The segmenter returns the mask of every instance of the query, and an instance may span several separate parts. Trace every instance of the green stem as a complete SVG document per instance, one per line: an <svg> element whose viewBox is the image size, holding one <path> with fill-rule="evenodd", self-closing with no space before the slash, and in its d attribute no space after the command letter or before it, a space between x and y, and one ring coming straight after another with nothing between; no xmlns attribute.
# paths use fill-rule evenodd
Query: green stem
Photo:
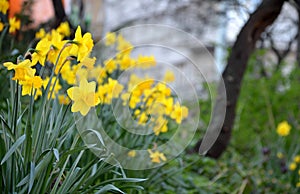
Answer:
<svg viewBox="0 0 300 194"><path fill-rule="evenodd" d="M8 26L6 26L2 32L0 38L0 53L2 53L2 48L3 40L5 36L6 32L7 34Z"/></svg>
<svg viewBox="0 0 300 194"><path fill-rule="evenodd" d="M16 89L14 101L13 110L13 118L12 123L13 121L12 128L12 133L17 140L16 134L17 130L17 121L18 111L19 95L19 91L18 80L16 84ZM11 160L11 190L13 194L15 191L15 185L16 167L18 167L13 165L16 164L15 158L13 153Z"/></svg>

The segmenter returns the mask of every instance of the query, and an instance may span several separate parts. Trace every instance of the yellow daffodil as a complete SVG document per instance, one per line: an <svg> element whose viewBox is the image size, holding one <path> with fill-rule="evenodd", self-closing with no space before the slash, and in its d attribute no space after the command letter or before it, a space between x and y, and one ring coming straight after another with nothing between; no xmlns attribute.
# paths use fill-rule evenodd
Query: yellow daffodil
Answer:
<svg viewBox="0 0 300 194"><path fill-rule="evenodd" d="M128 55L124 55L120 60L119 62L121 71L122 70L125 70L130 67L134 65L135 64L135 60L133 59Z"/></svg>
<svg viewBox="0 0 300 194"><path fill-rule="evenodd" d="M39 76L35 76L29 77L31 76L26 76L26 79L24 81L20 81L20 85L22 85L22 93L23 97L25 95L29 95L34 94L34 91L31 90L35 89L40 91L39 93L38 91L36 97L40 94L41 94L41 88L43 84L43 80Z"/></svg>
<svg viewBox="0 0 300 194"><path fill-rule="evenodd" d="M122 54L118 56L126 55L130 54L131 50L133 49L133 45L131 43L124 39L122 35L118 35L117 42L118 43L117 46L117 50L121 52L119 53Z"/></svg>
<svg viewBox="0 0 300 194"><path fill-rule="evenodd" d="M88 70L85 68L83 68L79 67L76 72L76 81L78 81L78 82L83 79L88 79Z"/></svg>
<svg viewBox="0 0 300 194"><path fill-rule="evenodd" d="M139 55L136 62L138 67L141 67L145 69L146 68L148 68L156 65L156 61L154 57L155 56L145 56Z"/></svg>
<svg viewBox="0 0 300 194"><path fill-rule="evenodd" d="M163 103L165 106L165 113L166 115L170 115L172 113L174 100L172 97L168 97L170 98L166 98Z"/></svg>
<svg viewBox="0 0 300 194"><path fill-rule="evenodd" d="M82 81L81 79L79 86L72 87L67 90L67 93L73 102L74 101L73 106L72 104L71 111L74 112L78 112L78 111L84 116L89 112L90 108L95 106L100 103L99 98L95 97L96 82L88 82L87 80L83 79Z"/></svg>
<svg viewBox="0 0 300 194"><path fill-rule="evenodd" d="M72 44L72 48L70 49L70 53L75 56L77 56L77 61L81 61L90 54L91 51L94 45L91 33L85 33L82 37L81 29L79 25L75 33L75 37L73 41L76 44Z"/></svg>
<svg viewBox="0 0 300 194"><path fill-rule="evenodd" d="M171 94L171 89L169 87L168 88L166 84L162 83L158 83L156 86L156 87L159 92L160 93L156 93L159 95L162 94L164 96L170 96Z"/></svg>
<svg viewBox="0 0 300 194"><path fill-rule="evenodd" d="M276 156L277 156L278 159L282 159L284 157L282 153L280 152L278 152Z"/></svg>
<svg viewBox="0 0 300 194"><path fill-rule="evenodd" d="M149 119L148 115L144 112L143 112L141 113L140 113L139 117L138 124L142 125L146 123L147 123L148 119Z"/></svg>
<svg viewBox="0 0 300 194"><path fill-rule="evenodd" d="M8 9L9 9L9 2L6 0L0 0L0 13L6 14Z"/></svg>
<svg viewBox="0 0 300 194"><path fill-rule="evenodd" d="M188 116L188 109L184 106L181 107L179 103L180 102L176 102L176 103L173 108L173 110L170 116L170 117L176 121L176 123L180 124L182 120Z"/></svg>
<svg viewBox="0 0 300 194"><path fill-rule="evenodd" d="M49 51L51 46L51 42L46 38L44 38L40 40L37 45L35 49L35 51L32 55L32 63L35 64L38 62L39 62L43 67L47 56L47 54Z"/></svg>
<svg viewBox="0 0 300 194"><path fill-rule="evenodd" d="M112 59L107 59L109 60L104 61L105 68L108 73L112 73L113 71L117 69L117 65L116 61Z"/></svg>
<svg viewBox="0 0 300 194"><path fill-rule="evenodd" d="M21 25L20 20L17 20L16 17L12 17L14 18L10 18L9 21L9 27L10 25L9 29L9 33L14 33L15 31L20 29Z"/></svg>
<svg viewBox="0 0 300 194"><path fill-rule="evenodd" d="M89 78L93 79L91 78L93 78L97 80L97 83L101 85L102 84L104 79L107 78L107 74L105 70L105 68L104 68L99 65L100 66L96 66L93 70L89 72Z"/></svg>
<svg viewBox="0 0 300 194"><path fill-rule="evenodd" d="M155 127L154 125L153 130L155 134L155 135L159 135L160 133L164 133L168 131L168 127L167 125L168 121L164 118L160 116L161 117L158 117L155 121Z"/></svg>
<svg viewBox="0 0 300 194"><path fill-rule="evenodd" d="M292 171L293 171L297 168L297 164L293 162L289 165L289 169Z"/></svg>
<svg viewBox="0 0 300 194"><path fill-rule="evenodd" d="M142 92L144 92L144 90L150 89L154 83L154 80L152 79L148 79L142 82L137 85L136 89L138 89Z"/></svg>
<svg viewBox="0 0 300 194"><path fill-rule="evenodd" d="M173 82L175 79L174 73L171 71L167 71L165 74L164 79L162 79L166 82Z"/></svg>
<svg viewBox="0 0 300 194"><path fill-rule="evenodd" d="M134 150L132 150L128 152L128 156L133 158L134 157L136 156L136 151Z"/></svg>
<svg viewBox="0 0 300 194"><path fill-rule="evenodd" d="M286 136L289 135L291 127L288 123L287 121L284 121L280 123L279 124L277 127L277 131L278 135L282 136Z"/></svg>
<svg viewBox="0 0 300 194"><path fill-rule="evenodd" d="M86 68L90 70L94 70L94 65L96 61L96 57L91 58L87 57L83 59L81 63L79 63L80 67L81 65L86 67Z"/></svg>
<svg viewBox="0 0 300 194"><path fill-rule="evenodd" d="M29 59L26 59L18 64L14 64L11 62L5 62L3 65L9 70L14 70L15 72L15 74L13 78L11 79L14 80L25 81L25 76L29 76L34 75L35 71L36 70L31 68L33 65Z"/></svg>
<svg viewBox="0 0 300 194"><path fill-rule="evenodd" d="M66 105L70 103L70 99L65 95L58 95L58 100L60 104L62 104Z"/></svg>
<svg viewBox="0 0 300 194"><path fill-rule="evenodd" d="M158 151L153 152L152 150L148 149L148 152L150 156L152 164L153 163L161 163L161 161L166 161L166 158L164 154Z"/></svg>
<svg viewBox="0 0 300 194"><path fill-rule="evenodd" d="M114 79L109 78L107 84L101 85L99 86L97 94L103 103L108 104L110 104L113 98L117 98L122 91L124 87L120 84L119 84L117 80L112 80Z"/></svg>
<svg viewBox="0 0 300 194"><path fill-rule="evenodd" d="M55 30L62 35L67 37L70 36L71 32L70 27L68 22L65 22L61 23L57 29Z"/></svg>
<svg viewBox="0 0 300 194"><path fill-rule="evenodd" d="M299 188L300 186L300 180L298 183L297 181L296 187Z"/></svg>
<svg viewBox="0 0 300 194"><path fill-rule="evenodd" d="M35 38L37 39L41 39L45 37L46 36L46 32L45 32L44 28L41 28L37 33L36 31Z"/></svg>
<svg viewBox="0 0 300 194"><path fill-rule="evenodd" d="M76 74L77 66L75 65L72 67L70 62L67 62L62 68L60 74L61 72L61 75L63 79L64 80L70 85L74 85L76 82Z"/></svg>
<svg viewBox="0 0 300 194"><path fill-rule="evenodd" d="M52 30L51 33L51 39L49 40L51 43L51 48L48 53L48 60L52 62L54 64L56 64L57 60L59 56L59 53L61 53L59 60L59 63L61 64L57 64L58 69L55 70L56 72L57 73L64 60L70 55L67 49L64 50L64 52L61 51L65 44L68 42L63 40L63 36L56 31L54 30Z"/></svg>
<svg viewBox="0 0 300 194"><path fill-rule="evenodd" d="M137 104L141 102L141 101L140 97L135 95L131 95L130 98L129 103L129 107L133 109L136 108Z"/></svg>
<svg viewBox="0 0 300 194"><path fill-rule="evenodd" d="M108 46L109 46L115 43L116 41L116 35L117 34L110 32L106 34L105 39L105 45Z"/></svg>
<svg viewBox="0 0 300 194"><path fill-rule="evenodd" d="M300 163L300 155L296 155L294 158L294 162L296 163Z"/></svg>

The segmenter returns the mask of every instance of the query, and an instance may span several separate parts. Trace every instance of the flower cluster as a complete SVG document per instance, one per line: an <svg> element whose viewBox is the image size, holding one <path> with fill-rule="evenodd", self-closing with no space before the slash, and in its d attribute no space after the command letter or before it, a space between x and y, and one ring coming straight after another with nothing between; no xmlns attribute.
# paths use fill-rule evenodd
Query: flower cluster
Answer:
<svg viewBox="0 0 300 194"><path fill-rule="evenodd" d="M289 170L292 171L296 171L296 172L298 176L298 182L296 183L296 187L300 187L300 167L299 169L300 163L300 155L295 155L297 156L294 156L292 161L290 162L289 166Z"/></svg>
<svg viewBox="0 0 300 194"><path fill-rule="evenodd" d="M91 57L90 54L94 46L91 33L82 34L80 26L78 26L75 32L75 36L73 40L66 39L71 35L71 30L68 23L64 22L57 28L47 33L44 29L40 29L36 34L37 43L34 49L30 49L27 53L31 59L27 59L19 57L17 63L7 62L3 65L9 70L14 70L14 75L13 79L22 87L22 95L34 96L34 100L43 95L47 95L48 100L57 98L61 104L68 104L71 99L72 103L71 112L79 112L83 116L87 115L90 109L98 105L103 106L111 104L114 99L120 98L123 102L123 106L128 106L134 119L141 125L151 124L147 125L152 128L155 135L168 132L168 126L170 121L179 124L188 116L188 111L187 107L180 105L179 101L172 95L172 90L165 84L168 82L173 82L175 78L173 72L167 71L162 82L158 82L150 77L141 77L135 74L132 74L127 84L120 84L117 78L124 71L129 68L136 68L147 69L157 65L154 56L146 56L140 55L135 58L131 58L131 52L133 48L132 44L126 40L121 34L111 33L107 34L105 45L114 48L118 54L115 57L96 64L96 57ZM165 155L159 151L148 149L149 155L153 163L159 163L166 160ZM135 157L137 153L133 150L127 155L130 157ZM78 86L71 86L78 84Z"/></svg>
<svg viewBox="0 0 300 194"><path fill-rule="evenodd" d="M8 19L8 22L1 21L1 18L0 21L0 33L5 27L9 27L9 33L13 34L18 30L20 29L21 25L21 24L20 20L15 17L13 17ZM0 13L6 15L9 8L9 2L6 0L0 0Z"/></svg>
<svg viewBox="0 0 300 194"><path fill-rule="evenodd" d="M277 157L280 161L281 168L281 172L286 173L289 169L292 176L298 177L298 181L296 183L296 187L300 187L300 167L299 169L300 163L300 155L298 154L293 154L293 156L290 160L290 162L286 162L286 159L284 154L280 151L276 154ZM282 137L287 137L290 133L292 128L290 124L286 121L283 121L279 123L276 130L277 134ZM279 144L285 144L286 138L285 138L278 140L282 143Z"/></svg>
<svg viewBox="0 0 300 194"><path fill-rule="evenodd" d="M4 66L9 70L14 70L14 75L13 80L17 81L22 87L22 95L34 95L35 99L42 95L42 91L46 92L47 85L51 88L51 92L47 92L48 98L59 98L61 103L68 103L68 101L63 98L65 91L60 91L62 88L58 80L61 75L64 78L69 76L69 72L63 71L59 76L59 70L60 72L65 65L67 68L75 58L79 61L88 58L93 46L93 41L90 33L87 33L82 36L80 27L77 28L74 40L64 40L66 34L70 34L70 28L63 28L66 30L59 30L64 23L55 30L53 30L49 33L46 33L42 36L41 30L39 31L40 39L35 48L30 50L26 55L31 55L31 60L20 57L16 64L9 62L4 63ZM53 66L54 71L54 75L48 74L42 74L42 72L37 72L40 67L44 67L48 63L50 67ZM75 83L75 77L73 77L72 83ZM47 68L41 68L44 70Z"/></svg>

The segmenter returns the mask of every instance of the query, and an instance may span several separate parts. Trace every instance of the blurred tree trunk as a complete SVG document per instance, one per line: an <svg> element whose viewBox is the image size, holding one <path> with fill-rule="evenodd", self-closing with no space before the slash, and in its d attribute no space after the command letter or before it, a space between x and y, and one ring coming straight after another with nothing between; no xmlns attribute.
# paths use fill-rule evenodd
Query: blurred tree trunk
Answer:
<svg viewBox="0 0 300 194"><path fill-rule="evenodd" d="M232 49L231 53L228 60L227 65L222 75L224 81L226 93L227 100L226 105L226 110L225 119L220 133L216 141L213 145L207 152L207 156L211 157L216 158L220 157L225 150L229 142L231 137L231 133L233 126L235 118L235 113L238 97L239 97L242 80L247 66L248 60L253 51L254 51L257 40L260 38L262 32L264 32L267 26L271 25L280 13L283 5L286 0L264 0L258 7L254 13L250 15L248 20L241 30ZM199 150L201 143L201 139L195 147L193 151L197 151L204 152ZM213 117L217 117L219 112L214 110ZM222 104L218 99L215 105L217 107ZM222 91L218 91L219 95Z"/></svg>
<svg viewBox="0 0 300 194"><path fill-rule="evenodd" d="M60 24L62 22L66 20L67 20L66 14L64 8L62 0L52 0L53 8L54 8L55 16L54 28L58 27Z"/></svg>

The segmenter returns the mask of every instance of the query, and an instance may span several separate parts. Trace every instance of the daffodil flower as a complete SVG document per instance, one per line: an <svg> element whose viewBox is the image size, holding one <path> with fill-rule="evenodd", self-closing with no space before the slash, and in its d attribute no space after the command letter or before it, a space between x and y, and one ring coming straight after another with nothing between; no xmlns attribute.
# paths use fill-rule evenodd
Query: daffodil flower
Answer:
<svg viewBox="0 0 300 194"><path fill-rule="evenodd" d="M14 80L24 81L26 80L25 78L26 74L27 76L34 75L35 71L35 69L30 68L34 65L29 61L31 60L27 59L18 64L14 64L11 62L5 62L3 65L9 70L14 70L15 72L15 76L11 79Z"/></svg>
<svg viewBox="0 0 300 194"><path fill-rule="evenodd" d="M99 98L96 97L95 92L96 86L96 82L92 81L93 82L89 82L85 79L82 79L80 82L79 86L76 86L68 89L67 92L68 96L70 97L72 101L74 101L73 106L72 104L71 111L74 112L78 112L78 111L84 116L89 112L90 108L96 106L100 102Z"/></svg>
<svg viewBox="0 0 300 194"><path fill-rule="evenodd" d="M9 33L13 33L17 30L19 30L21 25L20 20L17 20L16 17L11 18L9 19L9 23L10 27L9 28Z"/></svg>
<svg viewBox="0 0 300 194"><path fill-rule="evenodd" d="M47 56L47 54L49 51L51 46L51 42L46 38L44 38L40 40L37 45L35 49L35 51L32 55L32 63L35 64L38 62L39 62L43 67Z"/></svg>
<svg viewBox="0 0 300 194"><path fill-rule="evenodd" d="M188 116L188 109L184 106L181 107L179 103L180 102L176 102L176 103L173 108L173 110L170 116L170 117L176 121L176 123L180 124L182 120Z"/></svg>
<svg viewBox="0 0 300 194"><path fill-rule="evenodd" d="M278 135L282 136L286 136L289 135L291 128L291 127L288 123L287 121L282 121L284 122L279 123L277 127L277 131Z"/></svg>
<svg viewBox="0 0 300 194"><path fill-rule="evenodd" d="M37 39L41 39L45 37L46 35L45 29L43 28L41 28L37 33L36 31L35 38Z"/></svg>
<svg viewBox="0 0 300 194"><path fill-rule="evenodd" d="M75 37L73 41L76 44L72 44L72 48L70 49L70 53L75 56L77 56L77 61L81 61L90 54L91 51L94 45L91 33L85 33L82 37L81 29L79 25L75 33Z"/></svg>
<svg viewBox="0 0 300 194"><path fill-rule="evenodd" d="M116 41L116 34L112 32L110 32L106 34L105 39L105 45L108 46L109 46L115 43Z"/></svg>
<svg viewBox="0 0 300 194"><path fill-rule="evenodd" d="M152 164L153 163L160 163L162 161L166 161L166 158L164 154L158 151L153 152L152 150L148 149L148 152L150 156Z"/></svg>
<svg viewBox="0 0 300 194"><path fill-rule="evenodd" d="M9 2L6 0L0 0L0 13L6 14L8 9L9 9Z"/></svg>
<svg viewBox="0 0 300 194"><path fill-rule="evenodd" d="M68 22L63 22L63 24L62 22L56 30L58 32L62 35L64 36L68 36L66 37L70 36L71 32L70 27Z"/></svg>
<svg viewBox="0 0 300 194"><path fill-rule="evenodd" d="M43 84L43 81L40 76L33 76L33 74L31 78L31 76L26 76L26 79L24 81L20 81L20 85L22 85L22 96L26 95L30 95L33 94L33 89L36 89L37 91L37 93L35 97L36 99L38 95L41 95L41 88Z"/></svg>

